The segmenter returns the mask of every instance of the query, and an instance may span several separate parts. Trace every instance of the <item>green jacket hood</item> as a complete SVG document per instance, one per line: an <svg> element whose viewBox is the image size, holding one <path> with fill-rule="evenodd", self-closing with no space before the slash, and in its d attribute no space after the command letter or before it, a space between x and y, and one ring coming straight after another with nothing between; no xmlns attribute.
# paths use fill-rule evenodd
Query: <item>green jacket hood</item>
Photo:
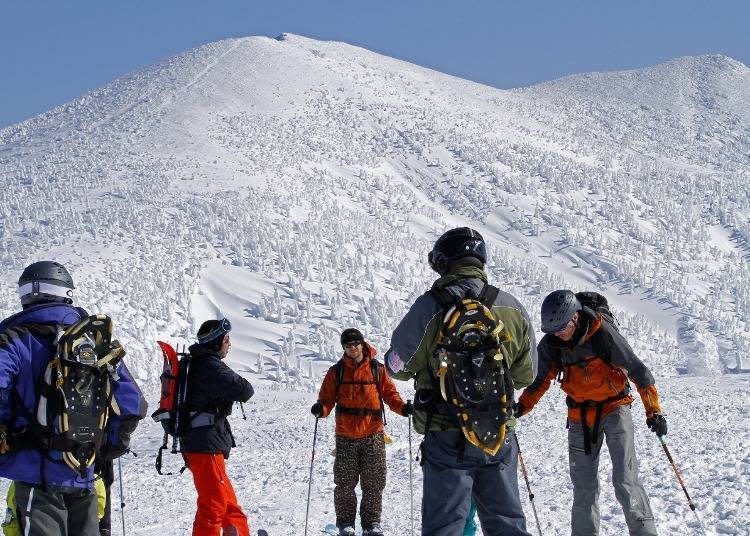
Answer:
<svg viewBox="0 0 750 536"><path fill-rule="evenodd" d="M465 266L457 266L454 268L447 274L437 279L432 285L432 289L439 289L447 287L460 280L474 278L480 279L486 283L488 281L486 273L482 268L464 265Z"/></svg>

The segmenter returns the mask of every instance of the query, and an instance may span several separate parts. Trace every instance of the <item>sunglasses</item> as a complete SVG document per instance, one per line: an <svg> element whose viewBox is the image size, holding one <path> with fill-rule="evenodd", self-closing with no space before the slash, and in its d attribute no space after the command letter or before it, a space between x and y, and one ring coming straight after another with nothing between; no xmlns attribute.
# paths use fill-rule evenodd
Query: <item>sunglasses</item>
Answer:
<svg viewBox="0 0 750 536"><path fill-rule="evenodd" d="M346 348L354 348L359 346L363 343L359 342L349 342L351 343L346 343L343 345L345 349Z"/></svg>

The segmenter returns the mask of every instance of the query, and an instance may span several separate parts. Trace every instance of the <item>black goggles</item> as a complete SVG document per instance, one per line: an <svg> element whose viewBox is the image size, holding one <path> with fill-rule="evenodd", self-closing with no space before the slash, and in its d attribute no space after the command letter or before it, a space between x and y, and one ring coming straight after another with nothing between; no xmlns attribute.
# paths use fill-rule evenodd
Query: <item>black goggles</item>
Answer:
<svg viewBox="0 0 750 536"><path fill-rule="evenodd" d="M198 344L204 344L218 338L223 336L231 331L232 327L230 321L224 318L219 321L219 325L213 330L203 335L198 337Z"/></svg>

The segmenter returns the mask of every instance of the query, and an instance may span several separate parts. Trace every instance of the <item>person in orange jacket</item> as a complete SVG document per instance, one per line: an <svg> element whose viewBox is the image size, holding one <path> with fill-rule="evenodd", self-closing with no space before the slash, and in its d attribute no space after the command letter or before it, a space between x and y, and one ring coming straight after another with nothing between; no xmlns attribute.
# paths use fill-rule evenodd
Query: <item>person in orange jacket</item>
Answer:
<svg viewBox="0 0 750 536"><path fill-rule="evenodd" d="M647 424L657 436L667 435L667 423L662 413L653 375L637 356L607 316L582 305L571 290L556 290L546 297L541 307L542 331L546 333L538 345L539 367L535 381L524 390L515 407L515 416L519 417L531 411L557 376L567 397L569 463L574 495L571 517L571 536L596 536L599 532L600 515L597 501L599 493L598 466L602 442L606 441L612 462L612 480L617 500L621 504L630 536L657 536L655 522L647 494L639 481L637 460L634 445L634 431L630 408L634 399L630 392L630 381L635 383L646 411Z"/></svg>
<svg viewBox="0 0 750 536"><path fill-rule="evenodd" d="M327 417L335 407L336 415L336 444L334 470L336 523L340 535L350 536L355 534L354 527L357 507L356 486L359 480L363 496L360 507L360 520L364 536L383 536L381 525L382 495L386 481L386 463L384 425L385 418L384 401L392 411L406 417L412 413L411 401L404 403L382 364L375 361L376 349L366 342L361 332L354 328L348 328L341 333L341 343L344 349L344 355L340 361L329 369L322 384L317 402L311 407L311 412L316 418Z"/></svg>

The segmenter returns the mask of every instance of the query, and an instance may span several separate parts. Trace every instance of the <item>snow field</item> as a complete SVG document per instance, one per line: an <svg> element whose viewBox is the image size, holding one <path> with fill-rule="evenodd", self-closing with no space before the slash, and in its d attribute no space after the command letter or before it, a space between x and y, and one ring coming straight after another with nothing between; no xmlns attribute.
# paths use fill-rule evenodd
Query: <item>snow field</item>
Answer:
<svg viewBox="0 0 750 536"><path fill-rule="evenodd" d="M470 225L482 231L490 247L490 280L519 298L535 321L543 295L556 288L600 290L610 299L630 343L657 376L670 425L669 443L706 524L715 534L748 534L748 378L726 373L750 369L750 184L748 180L750 68L724 56L682 58L644 70L581 75L513 91L495 90L350 46L287 35L275 40L264 38L232 39L199 47L130 74L41 116L0 131L0 300L3 316L16 312L15 280L25 264L48 257L65 263L75 276L78 305L112 315L131 370L153 397L162 363L153 341L189 342L202 320L225 313L235 326L230 364L258 385L247 421L234 420L239 446L228 463L241 500L252 520L278 534L301 534L313 421L308 412L323 373L339 356L338 335L346 326L358 325L382 352L399 317L433 279L424 259L435 237L451 226ZM152 458L162 438L159 426L145 421L133 441L141 457L125 459L128 522L134 534L187 534L195 498L189 476L156 478ZM570 503L562 396L551 392L522 424L521 437L546 534L565 534ZM643 477L663 534L697 534L692 517L657 442L645 427L639 401L634 407ZM384 524L391 534L409 534L405 419L394 417ZM322 421L312 515L319 526L332 521L331 474L332 421ZM601 466L603 534L622 534L625 528L606 475L609 462L604 454Z"/></svg>
<svg viewBox="0 0 750 536"><path fill-rule="evenodd" d="M750 473L750 414L732 402L749 394L750 376L739 376L716 382L699 378L658 378L670 430L666 440L709 534L750 535L750 491L747 484ZM270 381L249 375L258 393L245 407L246 422L237 408L230 419L238 445L228 460L228 470L240 502L248 515L252 529L265 528L274 536L303 534L314 419L308 412L317 394L280 390ZM128 534L161 536L190 534L196 497L189 471L181 476L158 476L153 466L156 451L161 442L161 426L145 420L133 441L138 457L126 457L123 462ZM568 475L564 401L561 392L554 386L530 414L520 420L519 437L544 534L564 535L568 533L572 489ZM700 535L698 527L659 443L646 426L641 403L637 400L633 407L641 479L651 499L660 535ZM403 536L409 535L409 468L407 419L388 412L387 432L395 441L387 447L388 483L384 495L383 524L388 534ZM336 522L333 507L333 466L334 426L333 417L319 420L308 534L315 534L327 523ZM604 445L600 465L602 536L626 535L627 529L610 482L611 465ZM414 461L416 527L420 524L421 470ZM536 531L523 480L519 469L519 485L530 532ZM165 465L176 470L181 467L181 457L165 454ZM405 399L411 391L403 382L395 382ZM115 502L114 534L119 534L119 512ZM413 452L416 456L421 437L413 432Z"/></svg>

